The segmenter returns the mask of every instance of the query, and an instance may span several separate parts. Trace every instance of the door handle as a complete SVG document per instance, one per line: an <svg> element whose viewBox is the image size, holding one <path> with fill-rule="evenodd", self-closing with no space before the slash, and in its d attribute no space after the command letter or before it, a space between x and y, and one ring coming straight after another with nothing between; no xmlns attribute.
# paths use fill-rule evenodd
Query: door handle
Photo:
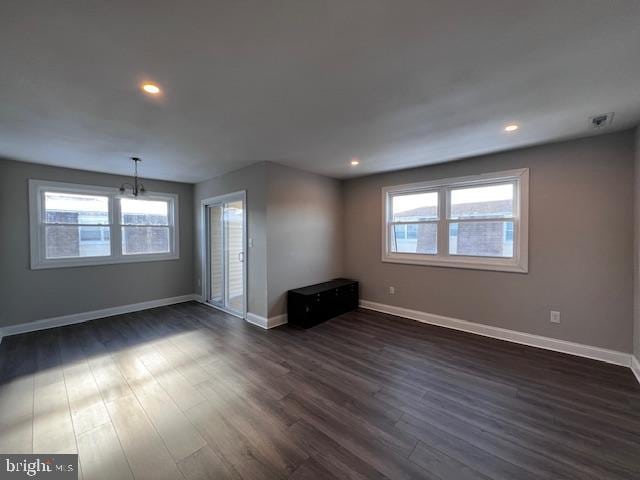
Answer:
<svg viewBox="0 0 640 480"><path fill-rule="evenodd" d="M245 262L244 261L244 252L242 251L238 253L238 261L241 263Z"/></svg>

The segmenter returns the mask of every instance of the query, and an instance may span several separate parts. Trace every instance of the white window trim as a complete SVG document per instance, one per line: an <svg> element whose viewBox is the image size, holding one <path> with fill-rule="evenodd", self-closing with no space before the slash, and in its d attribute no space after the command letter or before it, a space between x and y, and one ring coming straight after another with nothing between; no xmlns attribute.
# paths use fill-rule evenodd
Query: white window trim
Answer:
<svg viewBox="0 0 640 480"><path fill-rule="evenodd" d="M177 194L158 192L148 192L144 193L144 199L169 201L170 252L159 254L142 254L122 255L120 220L120 202L116 201L121 195L119 189L115 188L29 179L30 251L30 264L32 270L41 269L131 263L170 260L179 259L179 206ZM43 209L42 200L44 191L56 191L72 193L109 196L109 219L111 256L50 259L46 258L44 241L42 237L43 227Z"/></svg>
<svg viewBox="0 0 640 480"><path fill-rule="evenodd" d="M529 218L528 214L529 192L529 169L517 169L470 176L443 179L397 186L383 187L382 192L382 262L460 268L524 273L528 273L528 228ZM450 189L465 186L475 186L498 182L515 182L514 209L514 256L510 258L452 255L448 254L448 215L449 203L447 197ZM389 245L390 241L389 226L391 219L390 199L392 195L405 193L422 192L428 190L439 191L438 206L439 216L437 237L438 255L423 254L397 253L390 251Z"/></svg>

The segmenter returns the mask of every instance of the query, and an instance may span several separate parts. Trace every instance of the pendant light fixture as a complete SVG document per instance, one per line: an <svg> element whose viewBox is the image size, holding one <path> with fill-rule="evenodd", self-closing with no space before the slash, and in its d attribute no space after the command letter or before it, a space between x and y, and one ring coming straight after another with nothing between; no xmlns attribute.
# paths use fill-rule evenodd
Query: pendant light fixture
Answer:
<svg viewBox="0 0 640 480"><path fill-rule="evenodd" d="M123 183L120 187L120 192L124 195L128 194L128 190L130 190L130 194L134 197L138 197L140 195L144 195L145 191L144 185L138 181L138 165L142 160L137 157L130 157L134 164L134 173L133 184L129 183Z"/></svg>

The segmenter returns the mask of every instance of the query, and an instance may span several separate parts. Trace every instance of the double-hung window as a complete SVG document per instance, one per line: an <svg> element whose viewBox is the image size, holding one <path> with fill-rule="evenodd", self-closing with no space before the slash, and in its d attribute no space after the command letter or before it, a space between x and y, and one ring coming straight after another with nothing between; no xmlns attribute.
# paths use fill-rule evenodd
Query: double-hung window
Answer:
<svg viewBox="0 0 640 480"><path fill-rule="evenodd" d="M383 188L383 219L382 260L388 262L520 272L528 272L528 168L467 177L454 178Z"/></svg>
<svg viewBox="0 0 640 480"><path fill-rule="evenodd" d="M174 259L179 258L178 240L177 195L162 193L146 193L143 197L133 198L122 196L118 189L34 180L29 180L30 214L31 268L34 269Z"/></svg>

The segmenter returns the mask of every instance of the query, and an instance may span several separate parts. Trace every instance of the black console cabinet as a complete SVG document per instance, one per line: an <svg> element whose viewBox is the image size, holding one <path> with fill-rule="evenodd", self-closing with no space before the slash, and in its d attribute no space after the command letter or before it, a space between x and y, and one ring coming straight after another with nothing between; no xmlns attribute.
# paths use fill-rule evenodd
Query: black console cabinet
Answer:
<svg viewBox="0 0 640 480"><path fill-rule="evenodd" d="M306 328L357 308L359 296L359 284L355 281L341 278L335 280L288 291L288 323Z"/></svg>

